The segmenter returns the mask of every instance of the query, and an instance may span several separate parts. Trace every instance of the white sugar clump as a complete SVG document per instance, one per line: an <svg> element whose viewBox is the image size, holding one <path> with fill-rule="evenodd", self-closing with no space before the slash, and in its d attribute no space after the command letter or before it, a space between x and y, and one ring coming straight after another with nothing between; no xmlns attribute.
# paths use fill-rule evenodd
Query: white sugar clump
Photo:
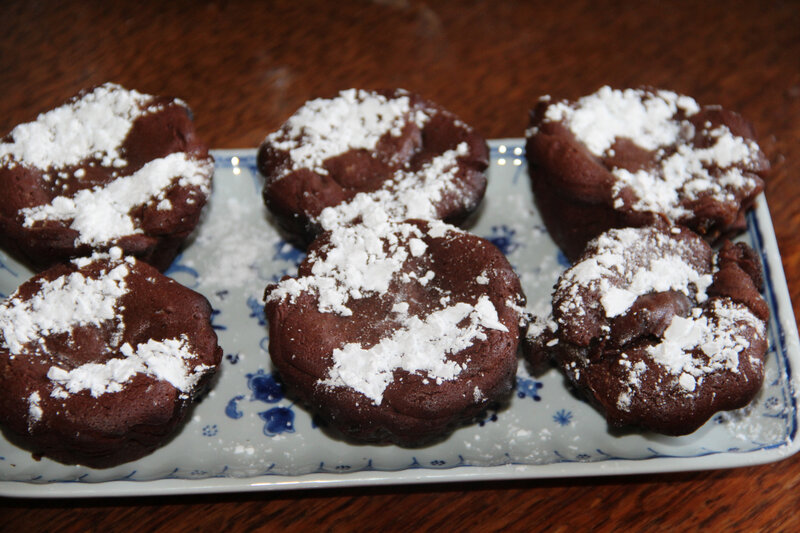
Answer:
<svg viewBox="0 0 800 533"><path fill-rule="evenodd" d="M60 196L55 198L48 204L22 209L21 214L25 217L24 227L32 227L38 222L50 220L70 220L70 227L79 233L75 244L99 245L109 243L123 236L143 232L136 225L131 215L132 209L153 202L162 202L169 187L176 183L182 187L197 186L203 194L208 194L210 186L211 163L205 160L194 160L184 153L172 153L165 157L150 161L132 175L118 178L104 185L78 191L73 197Z"/></svg>
<svg viewBox="0 0 800 533"><path fill-rule="evenodd" d="M320 253L310 256L313 263L311 276L282 280L269 296L268 301L286 298L293 300L303 292L313 292L319 297L319 311L332 312L348 317L353 313L347 306L348 301L386 292L391 281L398 275L407 259L423 252L420 245L425 245L422 232L414 225L389 221L385 212L379 209L367 211L363 225L339 227L330 233L330 241Z"/></svg>
<svg viewBox="0 0 800 533"><path fill-rule="evenodd" d="M186 337L182 335L181 339L170 339L159 341L151 339L147 343L138 344L135 349L127 343L122 345L120 351L124 358L113 358L101 363L88 363L67 371L57 366L51 366L46 377L56 384L51 395L58 398L64 398L88 389L93 397L123 390L125 384L138 374L144 374L159 380L168 382L183 393L189 393L209 367L201 364L191 365L190 360L196 357L189 348Z"/></svg>
<svg viewBox="0 0 800 533"><path fill-rule="evenodd" d="M737 198L728 190L752 191L756 184L754 180L743 175L741 170L733 166L754 162L759 149L755 142L731 135L727 127L722 126L709 132L709 136L716 142L708 148L698 148L685 144L680 144L675 153L659 161L656 169L642 169L632 173L625 169L615 169L611 172L618 178L612 190L617 198L625 188L631 189L639 199L630 207L637 211L663 212L675 221L692 213L681 204L681 198L695 200L702 194L709 195L721 202L734 202ZM725 169L720 174L712 175L711 168Z"/></svg>
<svg viewBox="0 0 800 533"><path fill-rule="evenodd" d="M333 351L333 364L326 379L319 382L325 385L335 387L349 387L367 396L377 405L381 404L386 387L393 381L393 372L398 369L425 376L439 383L456 378L463 369L461 365L447 358L448 355L466 349L477 340L486 339L485 329L508 330L498 319L496 308L485 294L474 306L463 302L434 312L423 318L412 316L389 337L383 338L378 344L366 349L357 343L350 343ZM464 320L469 320L466 326L460 325Z"/></svg>
<svg viewBox="0 0 800 533"><path fill-rule="evenodd" d="M599 157L612 155L612 147L617 139L628 139L641 148L656 153L656 166L631 172L621 168L611 169L617 179L612 191L615 207L623 207L622 191L630 190L638 197L630 208L636 211L649 211L663 213L676 221L691 215L682 202L695 200L703 194L723 203L737 201L733 191L751 192L756 186L756 181L744 175L739 166L753 167L759 156L759 146L753 141L736 136L725 126L702 132L712 141L711 146L703 148L694 146L695 126L686 119L699 112L700 108L692 98L663 90L653 92L637 89L615 90L605 86L593 94L582 98L573 104L562 102L552 104L547 109L544 120L550 122L561 121L590 152ZM676 118L680 112L684 117Z"/></svg>
<svg viewBox="0 0 800 533"><path fill-rule="evenodd" d="M293 163L290 168L283 169L281 177L299 168L307 168L321 174L328 174L322 163L326 160L354 149L373 150L382 136L388 133L392 136L399 137L405 124L413 121L421 128L429 118L425 113L412 109L408 95L391 98L369 91L351 89L340 92L337 97L330 99L317 99L309 101L292 116L281 129L269 135L265 140L277 149L288 151Z"/></svg>
<svg viewBox="0 0 800 533"><path fill-rule="evenodd" d="M41 407L41 397L38 391L34 391L29 395L28 400L28 413L29 427L34 424L41 420L43 414L43 410Z"/></svg>
<svg viewBox="0 0 800 533"><path fill-rule="evenodd" d="M678 376L679 385L687 392L693 392L706 374L719 371L738 372L740 353L751 346L746 334L750 330L758 338L763 338L765 334L765 323L759 319L744 305L727 300L714 300L710 308L698 316L682 317L676 315L664 333L662 342L647 349L653 360L672 374ZM702 355L694 355L698 348Z"/></svg>
<svg viewBox="0 0 800 533"><path fill-rule="evenodd" d="M647 368L645 361L638 361L633 365L622 353L622 358L619 363L625 365L629 370L627 378L626 389L621 392L617 401L617 407L622 410L628 410L631 404L635 388L638 388L641 384L641 376L646 372Z"/></svg>
<svg viewBox="0 0 800 533"><path fill-rule="evenodd" d="M653 292L679 291L700 303L707 299L706 291L713 281L712 271L699 270L688 261L695 257L695 252L685 241L672 239L658 230L647 228L627 228L610 230L594 240L598 251L569 269L562 276L558 284L558 291L564 294L569 293L573 298L567 298L561 308L562 312L572 316L583 313L590 302L584 302L579 293L581 288L597 296L606 317L611 318L622 315L631 307L638 297Z"/></svg>
<svg viewBox="0 0 800 533"><path fill-rule="evenodd" d="M136 119L147 112L146 106L153 97L130 90L126 90L118 85L107 83L86 94L79 99L39 115L35 121L19 125L10 132L11 142L0 144L0 160L12 159L18 163L44 169L56 168L75 165L88 158L97 158L106 166L122 167L127 164L118 151Z"/></svg>
<svg viewBox="0 0 800 533"><path fill-rule="evenodd" d="M434 158L417 171L400 170L375 191L359 193L352 199L335 206L325 208L320 214L317 220L324 229L332 229L338 226L356 221L359 217L363 219L369 211L380 209L393 219L402 220L410 218L433 219L437 217L436 204L442 199L444 192L456 189L455 178L458 168L458 158L467 155L469 151L468 143L462 142L454 149L446 151Z"/></svg>
<svg viewBox="0 0 800 533"><path fill-rule="evenodd" d="M687 117L696 114L700 109L694 99L668 91L661 90L652 94L638 89L614 90L606 85L594 94L581 98L573 105L561 102L548 106L545 116L546 121L558 122L562 121L593 154L602 157L611 147L617 138L629 138L645 150L654 150L672 144L677 141L681 132L681 124L673 118L680 108Z"/></svg>
<svg viewBox="0 0 800 533"><path fill-rule="evenodd" d="M127 292L125 279L129 272L127 264L119 264L99 279L87 278L78 271L51 281L42 280L38 291L31 299L23 300L17 295L13 295L0 306L0 330L3 336L3 343L12 355L21 354L26 345L33 343L43 344L43 337L71 331L74 327L99 324L115 319L118 313L117 304L119 298Z"/></svg>

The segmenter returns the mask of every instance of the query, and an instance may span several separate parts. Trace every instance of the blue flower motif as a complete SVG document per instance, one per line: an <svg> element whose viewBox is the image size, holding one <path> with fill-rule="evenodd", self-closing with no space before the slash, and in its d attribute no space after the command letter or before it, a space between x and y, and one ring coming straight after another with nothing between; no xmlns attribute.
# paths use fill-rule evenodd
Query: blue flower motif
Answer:
<svg viewBox="0 0 800 533"><path fill-rule="evenodd" d="M226 406L225 411L226 416L233 419L238 419L243 418L244 414L241 410L239 410L237 405L239 401L243 400L245 396L243 395L238 395L230 400Z"/></svg>
<svg viewBox="0 0 800 533"><path fill-rule="evenodd" d="M433 466L442 466L446 464L446 462L445 460L437 459L438 460L434 460L430 461L430 464Z"/></svg>
<svg viewBox="0 0 800 533"><path fill-rule="evenodd" d="M493 412L493 413L484 419L480 421L479 422L479 426L482 427L488 422L496 422L498 421L498 417L496 412Z"/></svg>
<svg viewBox="0 0 800 533"><path fill-rule="evenodd" d="M591 458L591 456L587 454L578 454L575 459L581 462L586 462L590 460Z"/></svg>
<svg viewBox="0 0 800 533"><path fill-rule="evenodd" d="M506 256L512 253L520 247L521 243L515 240L516 230L504 225L492 227L492 235L486 238L495 245Z"/></svg>
<svg viewBox="0 0 800 533"><path fill-rule="evenodd" d="M181 263L183 257L182 253L177 256L173 262L164 273L169 276L173 276L180 273L188 274L192 278L192 282L182 282L182 284L193 289L199 285L199 274L197 270Z"/></svg>
<svg viewBox="0 0 800 533"><path fill-rule="evenodd" d="M0 270L5 270L14 277L18 277L18 274L12 270L6 265L5 260L4 262L0 256Z"/></svg>
<svg viewBox="0 0 800 533"><path fill-rule="evenodd" d="M215 323L216 318L221 314L221 310L217 309L212 309L211 314L210 320L211 322L212 328L216 330L227 330L227 326Z"/></svg>
<svg viewBox="0 0 800 533"><path fill-rule="evenodd" d="M240 361L240 356L237 352L236 354L227 354L225 355L225 359L229 361L232 364L236 364Z"/></svg>
<svg viewBox="0 0 800 533"><path fill-rule="evenodd" d="M290 262L298 266L305 256L305 252L297 248L285 241L279 240L274 246L275 252L273 256L273 260L281 260Z"/></svg>
<svg viewBox="0 0 800 533"><path fill-rule="evenodd" d="M780 403L780 400L776 397L773 396L768 398L765 402L765 407L772 409L778 407Z"/></svg>
<svg viewBox="0 0 800 533"><path fill-rule="evenodd" d="M269 351L269 338L270 337L266 336L259 341L259 346L264 352L268 353Z"/></svg>
<svg viewBox="0 0 800 533"><path fill-rule="evenodd" d="M283 433L292 433L295 431L294 426L294 413L290 408L284 407L275 407L265 411L257 413L261 419L265 421L263 432L266 435L271 437Z"/></svg>
<svg viewBox="0 0 800 533"><path fill-rule="evenodd" d="M247 305L250 309L249 317L256 318L260 326L266 326L267 323L263 304L257 299L251 296L249 296L247 300Z"/></svg>
<svg viewBox="0 0 800 533"><path fill-rule="evenodd" d="M210 437L214 436L218 434L218 428L216 424L211 424L213 425L207 425L203 427L202 432L203 436Z"/></svg>
<svg viewBox="0 0 800 533"><path fill-rule="evenodd" d="M267 403L276 403L284 398L284 393L282 384L278 381L275 374L266 374L263 369L259 369L255 374L246 374L248 381L248 387L252 392L252 396L251 401L257 400Z"/></svg>
<svg viewBox="0 0 800 533"><path fill-rule="evenodd" d="M538 381L518 376L517 379L517 394L519 398L531 397L535 401L542 401L538 391L543 387L543 383Z"/></svg>
<svg viewBox="0 0 800 533"><path fill-rule="evenodd" d="M572 266L572 265L571 261L567 258L561 250L558 250L557 257L557 261L560 266L564 268L568 268Z"/></svg>
<svg viewBox="0 0 800 533"><path fill-rule="evenodd" d="M566 426L570 424L572 420L573 416L572 412L567 410L561 409L553 416L553 420L558 424L562 426Z"/></svg>

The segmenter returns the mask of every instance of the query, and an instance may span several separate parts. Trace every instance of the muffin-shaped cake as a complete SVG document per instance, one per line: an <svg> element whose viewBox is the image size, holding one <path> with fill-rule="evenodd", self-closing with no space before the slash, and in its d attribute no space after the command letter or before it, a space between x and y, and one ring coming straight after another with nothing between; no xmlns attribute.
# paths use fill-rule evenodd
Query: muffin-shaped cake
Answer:
<svg viewBox="0 0 800 533"><path fill-rule="evenodd" d="M34 121L18 125L0 142L0 186L4 193L4 201L0 207L0 243L39 270L73 257L86 256L118 246L128 255L134 255L163 270L168 267L185 239L194 228L209 194L213 172L213 161L204 145L197 140L186 103L176 99L146 95L109 83L78 94L61 106L40 115Z"/></svg>
<svg viewBox="0 0 800 533"><path fill-rule="evenodd" d="M611 426L634 426L670 435L693 433L717 411L741 408L750 402L762 385L767 342L765 325L770 313L758 290L761 283L760 263L752 250L744 244L725 243L717 255L701 237L685 228L642 227L610 230L591 242L586 251L559 279L553 297L553 320L548 323L533 323L526 337L526 351L533 363L538 363L542 352L549 356L568 378L604 414Z"/></svg>
<svg viewBox="0 0 800 533"><path fill-rule="evenodd" d="M266 179L263 194L267 206L283 229L298 242L308 244L322 229L332 229L319 219L326 207L340 207L352 221L358 221L365 204L382 204L393 219L402 220L409 218L440 219L455 224L461 223L478 207L486 188L485 170L488 165L488 147L481 136L451 113L417 95L401 90L375 92L350 89L331 99L310 100L262 143L258 153L258 167ZM344 205L354 201L362 206L350 209Z"/></svg>
<svg viewBox="0 0 800 533"><path fill-rule="evenodd" d="M439 221L389 222L384 215L369 217L364 224L327 231L313 242L296 278L286 278L266 288L266 313L269 323L269 348L271 359L288 388L333 427L354 441L418 446L443 437L458 426L508 398L516 372L519 335L519 306L524 302L518 278L503 255L491 243Z"/></svg>
<svg viewBox="0 0 800 533"><path fill-rule="evenodd" d="M166 277L149 265L130 257L123 258L118 247L108 253L57 265L30 279L0 305L0 423L10 440L39 456L43 455L60 462L104 468L141 458L173 437L193 401L206 389L220 362L222 353L210 321L211 309L205 297Z"/></svg>
<svg viewBox="0 0 800 533"><path fill-rule="evenodd" d="M700 106L692 98L663 90L638 89L616 90L605 87L595 93L572 102L543 98L532 112L526 147L531 181L537 205L553 240L572 261L580 254L587 242L607 229L651 224L660 219L687 226L712 243L741 231L745 226L745 213L764 186L763 177L770 166L758 146L751 125L739 115L716 106Z"/></svg>

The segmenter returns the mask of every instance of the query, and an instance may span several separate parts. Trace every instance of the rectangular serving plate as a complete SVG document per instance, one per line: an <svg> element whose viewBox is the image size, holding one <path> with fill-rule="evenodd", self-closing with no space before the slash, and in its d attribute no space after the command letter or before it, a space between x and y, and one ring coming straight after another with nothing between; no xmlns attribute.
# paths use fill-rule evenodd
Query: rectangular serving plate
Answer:
<svg viewBox="0 0 800 533"><path fill-rule="evenodd" d="M36 498L138 496L523 479L655 473L739 467L778 461L798 451L797 369L800 362L800 342L769 212L763 194L748 218L748 231L740 238L755 248L763 263L766 281L764 295L770 305L769 348L764 387L752 404L743 410L717 415L697 432L686 437L666 437L647 433L610 431L601 415L568 390L562 377L553 369L535 376L520 362L515 394L509 406L455 433L442 443L419 449L348 444L328 435L303 408L284 396L266 354L268 338L260 301L264 285L294 271L303 254L283 241L265 213L260 197L261 180L255 168L255 150L216 150L215 190L193 240L167 273L207 296L215 310L214 324L226 356L215 388L196 408L176 438L146 458L105 470L62 465L43 458L40 462L0 437L0 496ZM552 285L567 265L542 226L528 184L523 138L490 140L491 158L487 196L471 232L491 240L504 251L520 276L532 311L546 311ZM33 273L0 252L0 293L7 296Z"/></svg>

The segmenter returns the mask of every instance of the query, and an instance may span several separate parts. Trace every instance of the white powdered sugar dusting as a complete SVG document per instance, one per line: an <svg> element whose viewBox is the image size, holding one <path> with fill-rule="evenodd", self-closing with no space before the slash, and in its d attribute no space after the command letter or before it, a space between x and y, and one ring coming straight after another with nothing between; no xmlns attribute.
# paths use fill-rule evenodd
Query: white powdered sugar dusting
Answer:
<svg viewBox="0 0 800 533"><path fill-rule="evenodd" d="M693 392L705 374L722 371L738 372L739 364L739 354L750 346L747 332L751 331L758 337L763 338L765 334L765 325L744 305L727 300L715 299L709 309L695 317L685 317L675 316L664 333L662 342L647 349L653 360L672 374L678 376L679 385L687 392ZM694 355L698 348L702 355Z"/></svg>
<svg viewBox="0 0 800 533"><path fill-rule="evenodd" d="M124 357L109 359L103 363L90 363L79 366L68 371L56 366L50 366L47 376L56 385L51 395L59 399L88 389L93 397L123 390L125 384L138 374L144 374L159 380L168 382L183 393L189 393L209 367L202 364L191 366L188 361L195 357L188 346L186 336L180 338L161 341L150 339L147 343L138 344L135 349L127 343L121 346L120 351Z"/></svg>
<svg viewBox="0 0 800 533"><path fill-rule="evenodd" d="M617 407L622 410L628 410L631 404L632 398L634 393L634 389L641 385L641 376L646 372L647 368L646 364L642 361L637 361L634 365L622 354L622 358L619 362L629 370L626 384L626 389L621 392L617 401Z"/></svg>
<svg viewBox="0 0 800 533"><path fill-rule="evenodd" d="M359 193L352 199L335 206L328 207L323 210L317 220L324 229L332 229L337 226L351 222L364 217L366 213L377 208L384 210L391 218L398 220L412 218L431 219L436 218L436 204L442 197L445 192L456 188L454 180L458 167L458 157L467 155L469 151L468 143L462 142L455 149L446 151L433 159L417 171L400 170L376 191Z"/></svg>
<svg viewBox="0 0 800 533"><path fill-rule="evenodd" d="M553 122L562 121L593 154L601 157L611 148L617 138L628 138L644 149L653 150L675 143L681 133L681 124L673 118L680 108L687 117L696 114L700 109L697 103L690 97L680 96L673 92L662 90L652 94L638 89L615 90L605 86L593 94L579 99L574 106L561 102L550 105L545 113L545 120Z"/></svg>
<svg viewBox="0 0 800 533"><path fill-rule="evenodd" d="M367 211L363 225L339 227L330 233L330 244L325 247L324 258L319 255L313 257L312 276L282 280L269 296L268 301L286 298L294 299L303 292L311 291L318 295L320 312L333 312L346 316L352 315L352 311L346 306L348 300L386 292L390 283L400 271L406 260L415 253L419 253L422 234L418 227L410 224L390 222L382 209Z"/></svg>
<svg viewBox="0 0 800 533"><path fill-rule="evenodd" d="M696 254L684 241L672 239L659 231L647 228L626 228L611 230L596 238L597 253L575 265L565 272L558 284L558 290L572 295L580 302L565 304L561 309L565 314L578 313L585 307L579 293L581 287L598 296L606 317L610 318L624 314L633 304L638 297L652 292L679 291L701 303L707 299L706 292L713 279L712 273L699 270L687 261Z"/></svg>
<svg viewBox="0 0 800 533"><path fill-rule="evenodd" d="M309 101L292 116L281 129L266 138L275 148L289 152L293 165L282 170L280 177L300 168L307 168L321 174L328 174L323 165L325 160L355 149L373 150L382 136L388 133L398 138L405 124L411 121L422 127L429 118L424 112L412 110L408 96L402 95L396 98L388 98L379 94L363 90L350 89L340 92L337 97L330 99L317 99Z"/></svg>
<svg viewBox="0 0 800 533"><path fill-rule="evenodd" d="M130 90L126 90L115 84L107 83L86 94L79 99L39 115L35 121L19 125L10 132L11 142L0 144L0 159L10 158L19 163L45 169L75 165L88 158L99 158L104 166L124 167L127 163L121 156L119 150L135 119L148 112L145 107L152 97Z"/></svg>
<svg viewBox="0 0 800 533"><path fill-rule="evenodd" d="M633 173L625 169L615 168L612 172L618 179L612 190L617 199L625 188L631 189L639 199L630 207L637 211L663 212L674 221L690 215L691 211L682 205L681 199L695 200L702 194L710 195L721 202L733 202L737 199L730 190L751 191L755 186L755 181L743 175L741 170L733 166L751 163L757 155L759 149L756 143L731 134L727 127L722 126L706 133L715 143L707 148L692 147L688 144L679 144L676 152L660 160L656 169L642 169ZM712 176L712 168L725 169Z"/></svg>
<svg viewBox="0 0 800 533"><path fill-rule="evenodd" d="M70 227L80 233L75 244L99 245L109 243L123 236L142 232L131 216L131 211L136 207L153 202L163 202L168 188L174 184L198 187L203 194L208 194L210 188L211 162L204 160L194 160L184 153L172 153L165 157L150 161L132 175L118 178L105 185L79 191L72 197L60 196L55 198L48 204L22 209L25 227L31 227L40 222L50 220L70 220Z"/></svg>
<svg viewBox="0 0 800 533"><path fill-rule="evenodd" d="M439 383L456 378L463 369L461 365L447 358L448 354L455 353L472 345L476 339L486 339L485 329L508 331L498 319L496 311L488 296L483 295L475 306L462 302L434 312L423 318L409 316L404 325L396 330L392 336L383 338L379 343L367 349L356 343L351 343L333 351L333 365L330 369L328 378L319 382L332 387L345 386L360 392L380 406L386 386L393 381L393 372L399 368L410 373L421 374ZM467 326L459 326L465 319L469 321Z"/></svg>
<svg viewBox="0 0 800 533"><path fill-rule="evenodd" d="M29 426L33 425L40 421L43 415L43 410L41 407L41 397L38 391L34 391L29 395L28 400L28 414Z"/></svg>
<svg viewBox="0 0 800 533"><path fill-rule="evenodd" d="M97 325L116 318L118 299L127 292L125 279L129 271L126 264L119 264L99 279L87 278L78 271L51 281L41 281L39 290L32 298L23 301L19 296L13 295L0 306L0 331L2 331L4 344L12 355L20 354L26 346L32 343L43 343L43 337L70 331L76 326Z"/></svg>
<svg viewBox="0 0 800 533"><path fill-rule="evenodd" d="M617 179L612 191L615 207L620 208L625 204L622 195L625 190L633 192L638 200L628 207L636 211L649 211L663 213L675 221L688 217L692 213L684 206L684 202L698 199L702 195L712 197L716 202L729 203L737 201L735 191L747 193L756 188L756 181L745 175L740 167L754 168L759 156L759 147L754 141L733 135L725 125L701 132L709 141L710 147L694 146L695 127L687 118L699 112L700 108L692 98L663 90L651 92L639 89L614 90L606 86L593 94L582 98L573 104L560 102L550 105L545 113L545 121L562 121L578 139L597 157L612 155L612 146L618 138L629 139L641 148L655 153L656 165L634 171L616 167L611 170Z"/></svg>

